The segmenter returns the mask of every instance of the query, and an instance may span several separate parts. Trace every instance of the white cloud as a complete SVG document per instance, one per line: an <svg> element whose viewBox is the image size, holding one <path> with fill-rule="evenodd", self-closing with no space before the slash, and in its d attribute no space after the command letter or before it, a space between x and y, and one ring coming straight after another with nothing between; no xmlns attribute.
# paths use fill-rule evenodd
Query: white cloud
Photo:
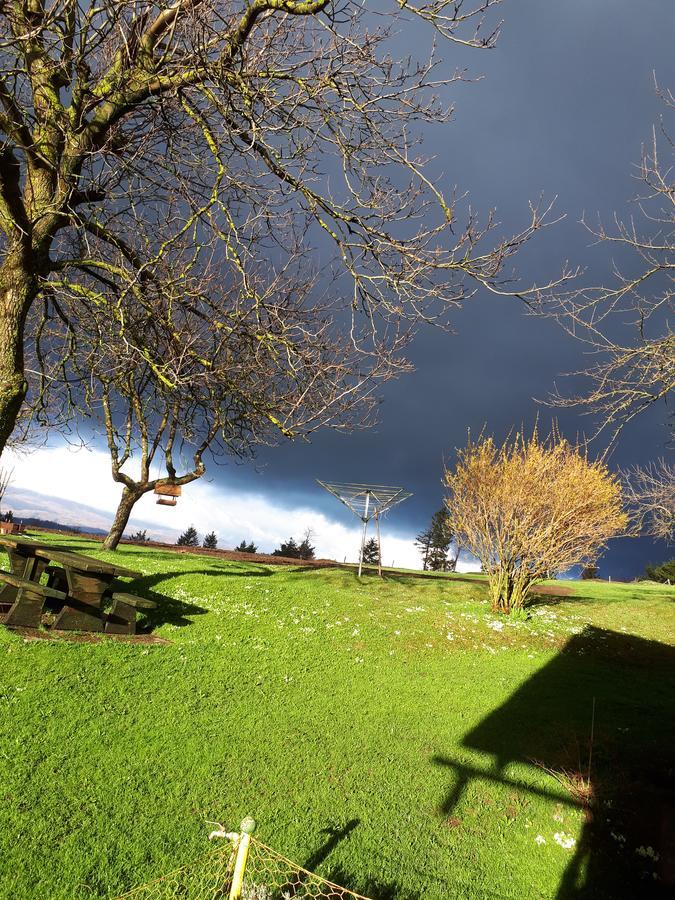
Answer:
<svg viewBox="0 0 675 900"><path fill-rule="evenodd" d="M279 505L261 494L237 491L201 480L185 487L176 507L158 506L154 494L146 494L136 505L127 530L146 528L150 538L173 541L191 523L203 534L211 529L217 533L220 547L231 548L243 539L255 542L261 552L269 552L290 536L301 538L307 528L311 528L318 557L352 562L358 559L361 529L357 520L351 528L306 506L288 507ZM12 482L6 498L22 515L55 519L68 524L79 524L105 528L112 518L121 494L121 487L111 479L109 454L100 450L85 448L74 449L63 446L41 448L28 455L5 451L2 461L5 468L14 468ZM382 524L383 564L407 568L420 568L420 557L412 538L398 537L389 530L386 518ZM460 561L458 571L476 571L476 564ZM41 509L39 496L45 497Z"/></svg>
<svg viewBox="0 0 675 900"><path fill-rule="evenodd" d="M361 531L357 522L350 528L309 507L284 507L259 494L231 490L202 480L185 487L176 507L158 506L152 493L145 495L136 505L128 528L148 528L149 536L171 540L188 525L194 524L201 533L214 529L223 548L232 547L243 539L255 542L261 551L270 551L290 535L301 538L307 528L311 528L318 557L354 561L357 557ZM60 447L40 448L29 455L18 455L8 450L3 455L3 466L14 469L12 483L6 499L22 503L22 515L40 515L33 496L29 507L26 493L21 497L21 489L49 497L42 516L101 527L107 512L111 519L121 494L121 486L112 481L108 454L97 449ZM413 568L419 567L419 557L412 540L394 536L384 525L382 529L383 562Z"/></svg>

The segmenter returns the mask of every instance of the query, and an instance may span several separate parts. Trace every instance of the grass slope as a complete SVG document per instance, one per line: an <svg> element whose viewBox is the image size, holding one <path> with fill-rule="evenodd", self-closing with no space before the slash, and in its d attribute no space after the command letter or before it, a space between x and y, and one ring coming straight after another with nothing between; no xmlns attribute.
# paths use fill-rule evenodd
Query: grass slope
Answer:
<svg viewBox="0 0 675 900"><path fill-rule="evenodd" d="M479 898L630 897L668 890L668 804L673 798L671 750L675 739L675 590L661 586L566 583L573 595L536 606L527 619L498 620L491 614L481 578L396 575L358 580L352 572L237 563L126 546L115 557L145 574L133 587L160 603L152 628L172 646L26 641L0 628L0 896L15 898L111 897L193 860L207 849L208 819L234 829L246 813L257 817L260 839L292 859L372 897ZM593 697L595 701L592 814L569 788L575 772L586 767ZM104 557L95 543L63 538L70 547ZM566 850L553 836L573 836L576 845Z"/></svg>

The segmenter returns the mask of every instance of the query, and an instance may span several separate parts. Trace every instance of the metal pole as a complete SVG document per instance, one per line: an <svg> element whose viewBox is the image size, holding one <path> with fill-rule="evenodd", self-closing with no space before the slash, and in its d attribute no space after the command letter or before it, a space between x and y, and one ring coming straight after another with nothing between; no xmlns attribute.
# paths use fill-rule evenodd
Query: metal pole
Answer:
<svg viewBox="0 0 675 900"><path fill-rule="evenodd" d="M379 521L379 510L375 515L377 537L378 547L378 573L379 577L382 577L382 562L380 530Z"/></svg>
<svg viewBox="0 0 675 900"><path fill-rule="evenodd" d="M231 887L229 895L229 900L240 900L242 892L245 869L249 851L250 837L256 826L255 820L250 817L246 817L241 823L240 827L241 831L238 844L237 853Z"/></svg>
<svg viewBox="0 0 675 900"><path fill-rule="evenodd" d="M365 509L363 519L363 526L361 548L359 562L358 577L361 577L365 542L368 520L369 501L370 495L370 491L366 491Z"/></svg>

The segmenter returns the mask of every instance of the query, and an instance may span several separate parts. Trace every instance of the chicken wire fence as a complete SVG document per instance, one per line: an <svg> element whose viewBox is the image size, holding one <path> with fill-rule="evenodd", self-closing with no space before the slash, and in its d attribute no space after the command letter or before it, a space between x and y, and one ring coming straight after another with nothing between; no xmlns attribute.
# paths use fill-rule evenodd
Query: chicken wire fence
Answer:
<svg viewBox="0 0 675 900"><path fill-rule="evenodd" d="M225 838L229 841L193 862L153 881L135 888L117 899L154 900L177 898L184 900L215 900L220 897L229 900L292 900L306 898L324 900L369 900L364 896L330 882L294 863L245 832L225 834L222 830L211 835Z"/></svg>

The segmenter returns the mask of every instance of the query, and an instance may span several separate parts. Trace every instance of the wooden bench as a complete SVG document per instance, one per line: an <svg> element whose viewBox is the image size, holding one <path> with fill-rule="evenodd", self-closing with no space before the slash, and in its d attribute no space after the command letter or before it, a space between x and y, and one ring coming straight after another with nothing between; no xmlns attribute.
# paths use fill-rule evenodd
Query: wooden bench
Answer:
<svg viewBox="0 0 675 900"><path fill-rule="evenodd" d="M33 581L22 578L0 569L0 581L10 585L18 590L18 594L5 619L4 624L8 626L19 626L36 628L40 626L43 607L46 598L61 600L66 600L66 593L49 586L43 585Z"/></svg>
<svg viewBox="0 0 675 900"><path fill-rule="evenodd" d="M157 608L156 602L125 592L116 592L111 595L113 603L111 610L106 616L104 633L127 634L136 634L136 613L137 609L149 610Z"/></svg>

